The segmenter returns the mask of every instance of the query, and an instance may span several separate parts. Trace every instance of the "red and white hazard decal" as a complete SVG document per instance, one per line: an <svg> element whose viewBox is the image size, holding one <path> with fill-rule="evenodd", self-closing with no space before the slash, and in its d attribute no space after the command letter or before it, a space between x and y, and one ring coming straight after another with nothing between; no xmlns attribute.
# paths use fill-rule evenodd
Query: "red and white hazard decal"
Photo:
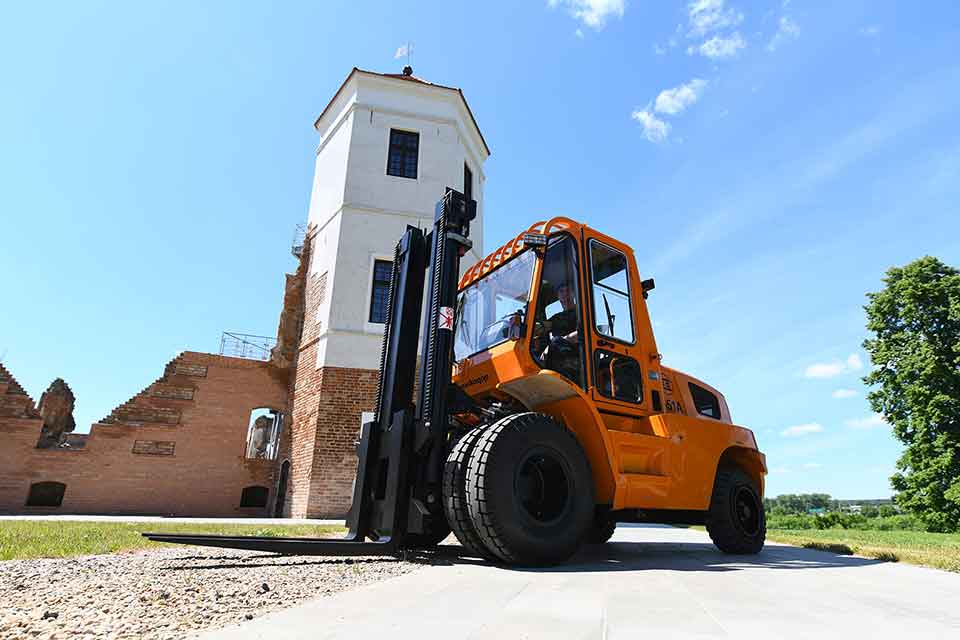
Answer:
<svg viewBox="0 0 960 640"><path fill-rule="evenodd" d="M452 331L454 322L454 309L450 307L440 307L439 314L439 327L440 329Z"/></svg>

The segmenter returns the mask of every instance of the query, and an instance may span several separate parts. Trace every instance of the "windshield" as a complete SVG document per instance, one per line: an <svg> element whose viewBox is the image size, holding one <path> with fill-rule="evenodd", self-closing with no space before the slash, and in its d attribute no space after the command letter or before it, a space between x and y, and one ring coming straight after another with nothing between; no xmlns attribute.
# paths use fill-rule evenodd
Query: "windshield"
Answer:
<svg viewBox="0 0 960 640"><path fill-rule="evenodd" d="M455 329L454 354L458 361L506 340L519 338L522 333L523 323L531 284L535 255L532 251L526 251L459 293Z"/></svg>

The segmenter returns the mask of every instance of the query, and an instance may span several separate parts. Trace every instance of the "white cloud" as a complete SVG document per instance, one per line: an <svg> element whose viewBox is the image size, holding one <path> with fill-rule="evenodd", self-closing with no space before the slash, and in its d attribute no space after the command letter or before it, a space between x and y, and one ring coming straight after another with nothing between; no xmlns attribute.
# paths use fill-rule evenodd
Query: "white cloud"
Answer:
<svg viewBox="0 0 960 640"><path fill-rule="evenodd" d="M875 25L869 25L859 28L859 34L869 37L873 37L879 35L883 28L879 25L873 24Z"/></svg>
<svg viewBox="0 0 960 640"><path fill-rule="evenodd" d="M743 14L731 8L725 8L723 0L695 0L688 5L688 21L689 25L688 36L692 38L702 37L725 28L738 26L743 20Z"/></svg>
<svg viewBox="0 0 960 640"><path fill-rule="evenodd" d="M854 353L849 355L845 361L837 360L824 363L817 363L810 365L805 369L804 376L807 378L831 378L846 373L862 369L863 365L861 358L858 354Z"/></svg>
<svg viewBox="0 0 960 640"><path fill-rule="evenodd" d="M577 28L574 33L575 36L579 39L583 39L584 35L583 31L579 28Z"/></svg>
<svg viewBox="0 0 960 640"><path fill-rule="evenodd" d="M644 136L651 142L658 143L663 142L669 134L671 127L668 123L658 118L648 109L632 111L631 118L641 123L643 127Z"/></svg>
<svg viewBox="0 0 960 640"><path fill-rule="evenodd" d="M654 107L656 112L671 115L676 115L681 113L689 106L695 103L699 98L707 83L703 79L695 78L684 84L682 84L674 88L664 90L655 98Z"/></svg>
<svg viewBox="0 0 960 640"><path fill-rule="evenodd" d="M770 51L775 51L786 39L794 39L798 37L800 32L799 27L795 21L788 16L781 16L778 23L778 29L766 48Z"/></svg>
<svg viewBox="0 0 960 640"><path fill-rule="evenodd" d="M788 427L781 432L781 436L786 437L801 437L815 433L819 433L823 431L823 427L818 423L807 423Z"/></svg>
<svg viewBox="0 0 960 640"><path fill-rule="evenodd" d="M858 395L857 391L854 390L841 388L834 391L831 394L834 399L844 399L854 397Z"/></svg>
<svg viewBox="0 0 960 640"><path fill-rule="evenodd" d="M883 416L875 413L863 418L851 419L845 421L846 426L853 429L871 429L887 425L887 423Z"/></svg>
<svg viewBox="0 0 960 640"><path fill-rule="evenodd" d="M697 46L688 47L687 52L690 56L697 53L714 60L727 58L735 56L738 51L746 47L746 42L738 32L735 32L729 36L714 36Z"/></svg>
<svg viewBox="0 0 960 640"><path fill-rule="evenodd" d="M610 17L622 18L625 10L625 0L548 0L548 6L553 9L562 4L572 16L583 24L597 30L603 29Z"/></svg>
<svg viewBox="0 0 960 640"><path fill-rule="evenodd" d="M667 48L658 44L654 44L653 46L655 54L661 56L666 54L668 50L667 49Z"/></svg>
<svg viewBox="0 0 960 640"><path fill-rule="evenodd" d="M812 470L813 469L818 469L822 467L823 465L819 463L813 462L809 462L802 465L804 469Z"/></svg>
<svg viewBox="0 0 960 640"><path fill-rule="evenodd" d="M842 374L846 369L845 365L841 360L828 363L819 363L813 364L807 367L804 374L808 378L830 378Z"/></svg>

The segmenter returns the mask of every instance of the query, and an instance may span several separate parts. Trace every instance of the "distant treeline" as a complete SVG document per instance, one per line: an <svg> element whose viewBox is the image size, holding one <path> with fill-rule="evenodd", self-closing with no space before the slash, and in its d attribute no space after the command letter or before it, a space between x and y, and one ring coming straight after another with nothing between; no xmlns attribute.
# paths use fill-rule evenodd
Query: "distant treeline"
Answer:
<svg viewBox="0 0 960 640"><path fill-rule="evenodd" d="M765 499L765 506L768 514L777 515L796 515L840 511L855 511L867 517L886 517L898 514L898 510L891 499L840 500L834 498L828 494L818 493L808 494L785 494L772 498Z"/></svg>

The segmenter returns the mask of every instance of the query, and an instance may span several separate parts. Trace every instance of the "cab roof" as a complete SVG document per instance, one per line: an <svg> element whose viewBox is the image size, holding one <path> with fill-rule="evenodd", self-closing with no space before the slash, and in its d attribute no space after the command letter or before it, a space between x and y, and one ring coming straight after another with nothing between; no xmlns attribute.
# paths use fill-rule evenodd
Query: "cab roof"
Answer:
<svg viewBox="0 0 960 640"><path fill-rule="evenodd" d="M555 217L545 221L538 221L519 234L512 240L497 249L475 264L465 272L459 282L458 289L463 289L471 285L524 250L523 236L529 233L548 235L556 231L580 229L586 225L565 217Z"/></svg>

